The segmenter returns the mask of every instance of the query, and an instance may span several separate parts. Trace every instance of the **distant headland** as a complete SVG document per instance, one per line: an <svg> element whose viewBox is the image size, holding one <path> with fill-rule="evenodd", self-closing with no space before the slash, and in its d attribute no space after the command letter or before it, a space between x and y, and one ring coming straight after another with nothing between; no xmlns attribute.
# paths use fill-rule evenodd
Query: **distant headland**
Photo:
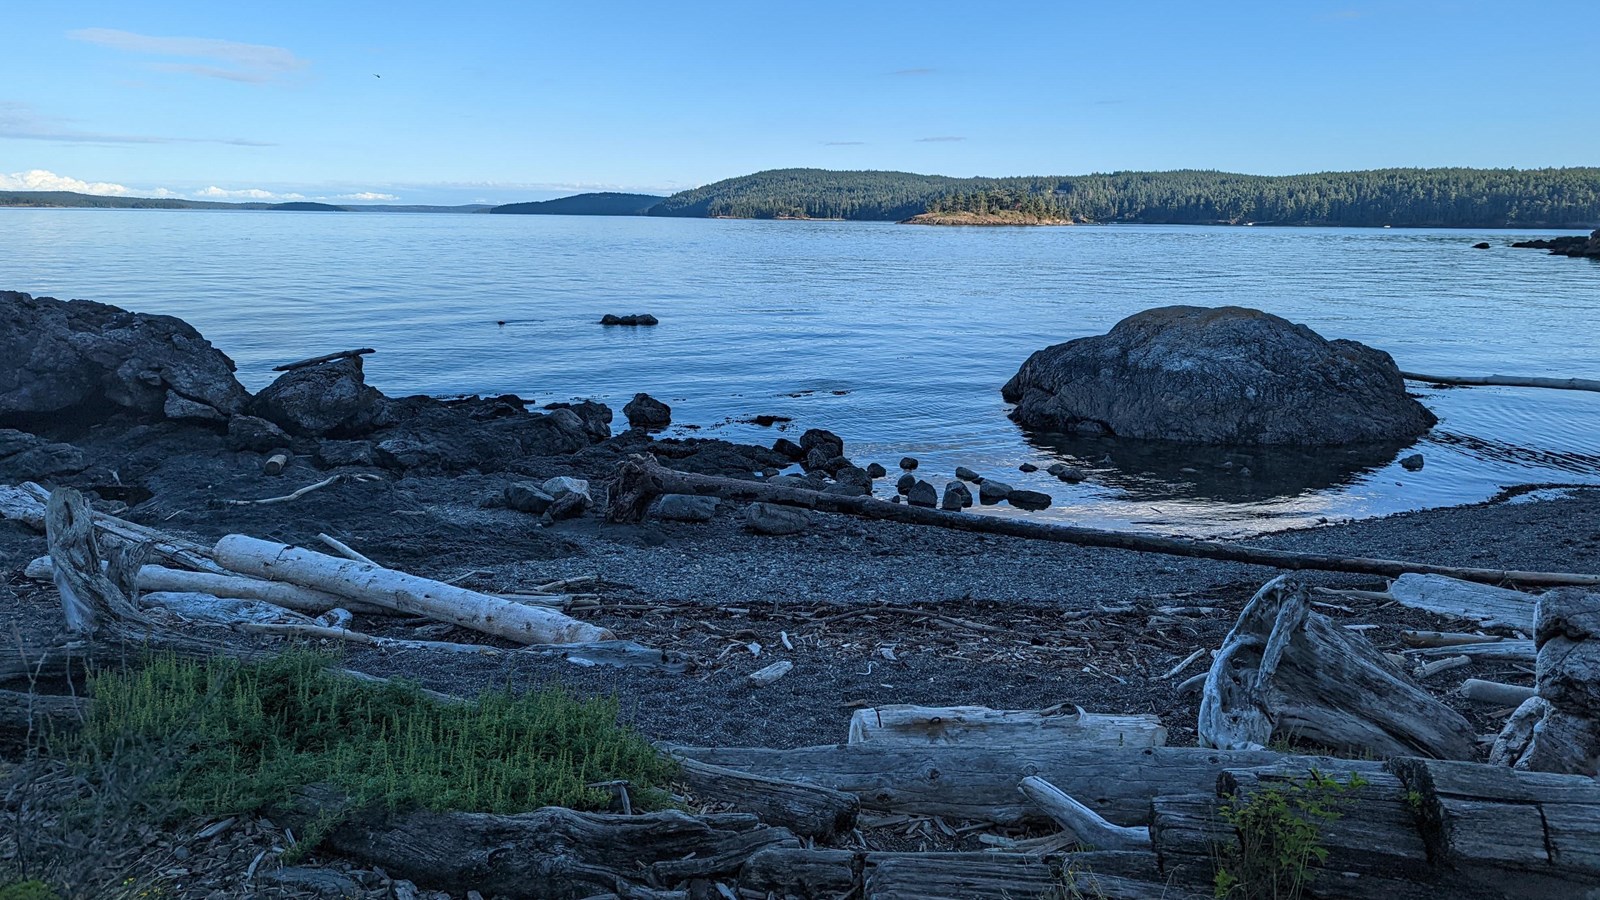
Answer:
<svg viewBox="0 0 1600 900"><path fill-rule="evenodd" d="M978 177L966 178L887 171L771 170L733 178L667 196L610 192L588 193L551 200L501 205L433 206L231 203L96 196L63 192L0 192L0 206L157 208L316 209L331 210L881 221L947 225L1139 224L1591 229L1600 224L1600 167L1532 169L1404 168L1278 176L1247 175L1206 170L1107 173L1078 176Z"/></svg>

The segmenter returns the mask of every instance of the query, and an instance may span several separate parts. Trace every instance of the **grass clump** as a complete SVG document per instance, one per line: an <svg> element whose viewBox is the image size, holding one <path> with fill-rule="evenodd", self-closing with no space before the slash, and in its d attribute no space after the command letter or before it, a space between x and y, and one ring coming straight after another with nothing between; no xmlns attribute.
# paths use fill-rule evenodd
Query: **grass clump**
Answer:
<svg viewBox="0 0 1600 900"><path fill-rule="evenodd" d="M1235 797L1221 809L1222 820L1236 829L1240 844L1219 854L1213 891L1217 900L1299 900L1328 857L1329 850L1321 844L1321 826L1341 817L1344 795L1369 783L1357 773L1342 781L1312 768L1304 780L1290 781L1280 786L1258 790L1245 801Z"/></svg>
<svg viewBox="0 0 1600 900"><path fill-rule="evenodd" d="M50 886L44 882L36 879L12 883L0 887L0 900L61 900L60 895Z"/></svg>
<svg viewBox="0 0 1600 900"><path fill-rule="evenodd" d="M675 774L676 764L618 721L615 700L580 700L556 688L524 693L492 692L460 706L437 702L410 685L366 683L329 672L327 659L310 653L294 653L249 665L221 658L200 662L157 656L135 672L102 674L92 681L93 705L76 747L84 759L106 758L134 746L155 746L170 763L150 789L179 812L202 815L242 812L293 803L296 792L310 785L329 785L348 795L350 809L380 804L393 808L512 813L550 805L589 810L606 808L613 795L592 783L628 781L634 805L646 809L665 807L669 797L660 787Z"/></svg>

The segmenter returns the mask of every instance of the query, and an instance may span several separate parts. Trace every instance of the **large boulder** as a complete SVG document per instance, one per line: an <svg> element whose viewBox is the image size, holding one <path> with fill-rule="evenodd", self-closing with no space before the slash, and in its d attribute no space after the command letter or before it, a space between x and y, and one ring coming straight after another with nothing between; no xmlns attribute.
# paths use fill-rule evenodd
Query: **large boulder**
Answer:
<svg viewBox="0 0 1600 900"><path fill-rule="evenodd" d="M66 301L0 290L0 357L7 361L0 369L0 423L25 423L41 416L81 416L94 421L109 413L127 413L141 419L179 418L221 421L243 409L250 396L234 376L235 364L188 324L174 317L130 312L113 306L81 300Z"/></svg>
<svg viewBox="0 0 1600 900"><path fill-rule="evenodd" d="M255 396L251 406L252 413L279 426L291 434L315 437L354 437L370 431L378 414L383 394L365 383L361 356L352 356L287 371Z"/></svg>
<svg viewBox="0 0 1600 900"><path fill-rule="evenodd" d="M1021 425L1048 431L1214 444L1323 445L1405 442L1419 436L1438 420L1407 393L1396 364L1388 354L1349 340L1326 340L1309 328L1260 311L1235 307L1209 308L1176 306L1147 310L1123 320L1106 335L1076 339L1035 352L1001 391L1006 400L1017 405L1010 416Z"/></svg>
<svg viewBox="0 0 1600 900"><path fill-rule="evenodd" d="M28 433L12 429L0 428L0 482L13 483L21 481L40 480L83 472L89 465L83 452L70 444L52 442Z"/></svg>

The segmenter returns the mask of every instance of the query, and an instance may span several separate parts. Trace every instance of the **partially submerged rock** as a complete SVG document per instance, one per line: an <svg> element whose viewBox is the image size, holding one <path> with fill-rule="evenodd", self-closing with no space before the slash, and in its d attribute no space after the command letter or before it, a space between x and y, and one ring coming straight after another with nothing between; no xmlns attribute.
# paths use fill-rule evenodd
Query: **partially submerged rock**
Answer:
<svg viewBox="0 0 1600 900"><path fill-rule="evenodd" d="M174 317L130 312L114 306L80 300L65 301L0 290L0 357L7 361L0 369L0 423L20 424L41 416L78 417L97 422L110 413L125 413L146 421L167 418L197 419L220 422L242 410L249 396L234 376L235 364L188 324Z"/></svg>
<svg viewBox="0 0 1600 900"><path fill-rule="evenodd" d="M671 410L669 406L645 393L637 393L632 400L623 407L623 412L631 426L637 427L654 428L668 426L671 421Z"/></svg>
<svg viewBox="0 0 1600 900"><path fill-rule="evenodd" d="M1309 328L1260 311L1236 307L1208 308L1176 306L1148 310L1123 320L1106 335L1076 339L1035 352L1001 391L1006 400L1017 405L1010 416L1024 426L1048 431L1216 444L1327 445L1406 442L1418 437L1438 420L1407 393L1396 364L1388 354L1350 340L1326 340Z"/></svg>
<svg viewBox="0 0 1600 900"><path fill-rule="evenodd" d="M1562 255L1574 257L1600 258L1600 230L1595 230L1590 236L1572 236L1516 242L1510 245L1515 248L1527 248L1548 249L1552 255Z"/></svg>
<svg viewBox="0 0 1600 900"><path fill-rule="evenodd" d="M600 324L608 326L655 326L660 322L653 314L630 314L626 315L606 314L600 319Z"/></svg>

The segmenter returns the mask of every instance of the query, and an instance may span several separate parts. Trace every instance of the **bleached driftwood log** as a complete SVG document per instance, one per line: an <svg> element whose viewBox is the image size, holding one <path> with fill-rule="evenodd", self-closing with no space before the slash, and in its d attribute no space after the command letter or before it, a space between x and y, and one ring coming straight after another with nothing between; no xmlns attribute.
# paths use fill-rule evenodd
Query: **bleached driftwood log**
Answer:
<svg viewBox="0 0 1600 900"><path fill-rule="evenodd" d="M103 627L115 632L129 625L150 625L133 598L132 576L142 563L143 553L137 548L124 548L103 565L93 522L93 513L86 499L74 488L60 488L50 495L45 516L47 540L53 564L53 579L59 591L68 630L77 634L91 635Z"/></svg>
<svg viewBox="0 0 1600 900"><path fill-rule="evenodd" d="M764 824L785 828L802 837L826 839L838 834L848 834L856 825L860 802L855 795L820 786L725 768L687 758L680 758L681 777L698 801L729 804L735 811L756 815Z"/></svg>
<svg viewBox="0 0 1600 900"><path fill-rule="evenodd" d="M1435 375L1407 372L1400 372L1404 379L1439 384L1463 386L1502 386L1543 388L1600 392L1600 380L1593 379L1495 375L1483 376L1461 376Z"/></svg>
<svg viewBox="0 0 1600 900"><path fill-rule="evenodd" d="M1031 803L1075 838L1077 843L1088 849L1120 851L1150 850L1151 841L1148 827L1114 825L1046 780L1035 776L1027 776L1020 781L1019 790Z"/></svg>
<svg viewBox="0 0 1600 900"><path fill-rule="evenodd" d="M1478 622L1483 627L1504 627L1518 629L1526 633L1533 630L1536 597L1522 592L1435 575L1403 574L1390 584L1386 594L1405 607Z"/></svg>
<svg viewBox="0 0 1600 900"><path fill-rule="evenodd" d="M1282 575L1263 586L1249 602L1215 658L1205 684L1197 725L1201 745L1234 750L1265 747L1275 735L1351 753L1369 753L1384 757L1414 754L1457 759L1472 758L1476 733L1463 717L1423 691L1360 634L1338 627L1322 615L1311 612L1307 586Z"/></svg>
<svg viewBox="0 0 1600 900"><path fill-rule="evenodd" d="M286 581L407 614L423 616L522 643L576 643L612 640L612 632L571 618L555 610L521 604L414 575L242 535L230 535L219 540L213 552L217 562L235 571L276 581Z"/></svg>
<svg viewBox="0 0 1600 900"><path fill-rule="evenodd" d="M852 714L848 735L849 744L924 746L931 745L998 746L1011 748L1081 746L1138 747L1164 746L1167 733L1157 716L1141 714L1121 715L1091 713L1074 705L1065 704L1043 710L997 710L978 706L934 707L895 705L859 709Z"/></svg>
<svg viewBox="0 0 1600 900"><path fill-rule="evenodd" d="M1511 707L1515 707L1535 695L1535 688L1470 678L1461 685L1460 692L1466 699L1476 702Z"/></svg>
<svg viewBox="0 0 1600 900"><path fill-rule="evenodd" d="M177 569L152 564L141 567L135 579L137 589L148 592L186 592L210 594L219 597L261 601L305 613L316 615L341 606L363 614L393 615L393 611L376 605L360 603L329 593L286 582L276 582L234 574L218 574ZM27 577L45 580L53 579L53 568L48 556L32 560L23 571Z"/></svg>
<svg viewBox="0 0 1600 900"><path fill-rule="evenodd" d="M1492 750L1492 759L1523 770L1600 776L1600 593L1561 588L1539 598L1535 635L1537 647L1536 696L1524 701L1502 731Z"/></svg>
<svg viewBox="0 0 1600 900"><path fill-rule="evenodd" d="M1287 755L1267 750L1224 751L1189 747L1122 748L1078 747L1009 749L1000 747L879 747L871 744L831 745L795 749L671 747L673 754L733 769L826 786L860 796L864 811L941 816L950 821L987 821L1005 824L1051 821L1016 792L1020 779L1033 774L1050 782L1113 824L1131 826L1149 824L1151 797L1214 792L1217 777L1224 769L1256 767L1280 763ZM1379 762L1353 762L1321 757L1299 756L1304 765L1328 769L1348 763L1359 771L1381 771Z"/></svg>
<svg viewBox="0 0 1600 900"><path fill-rule="evenodd" d="M177 615L188 621L228 625L248 623L313 625L311 618L279 606L261 601L219 597L199 592L156 591L143 594L139 597L141 605L162 609Z"/></svg>
<svg viewBox="0 0 1600 900"><path fill-rule="evenodd" d="M150 554L179 566L204 572L228 574L227 570L210 558L210 548L154 529L102 513L94 513L93 522L99 537L120 546L148 545ZM25 482L16 486L0 485L0 518L20 521L40 531L45 531L45 509L51 492L36 483Z"/></svg>
<svg viewBox="0 0 1600 900"><path fill-rule="evenodd" d="M1424 572L1490 584L1563 585L1600 586L1600 574L1536 572L1455 567L1416 562L1307 553L1218 542L1181 539L1047 523L1019 517L980 516L893 503L868 496L848 496L741 479L681 472L662 467L653 457L635 455L620 465L609 487L606 521L617 523L641 522L654 499L662 494L680 493L773 503L882 520L1078 545L1247 563L1293 570L1320 570L1396 577L1406 572Z"/></svg>
<svg viewBox="0 0 1600 900"><path fill-rule="evenodd" d="M1426 658L1451 657L1465 657L1472 660L1533 663L1536 657L1535 643L1531 640L1507 640L1495 642L1421 648L1405 651L1404 656Z"/></svg>

